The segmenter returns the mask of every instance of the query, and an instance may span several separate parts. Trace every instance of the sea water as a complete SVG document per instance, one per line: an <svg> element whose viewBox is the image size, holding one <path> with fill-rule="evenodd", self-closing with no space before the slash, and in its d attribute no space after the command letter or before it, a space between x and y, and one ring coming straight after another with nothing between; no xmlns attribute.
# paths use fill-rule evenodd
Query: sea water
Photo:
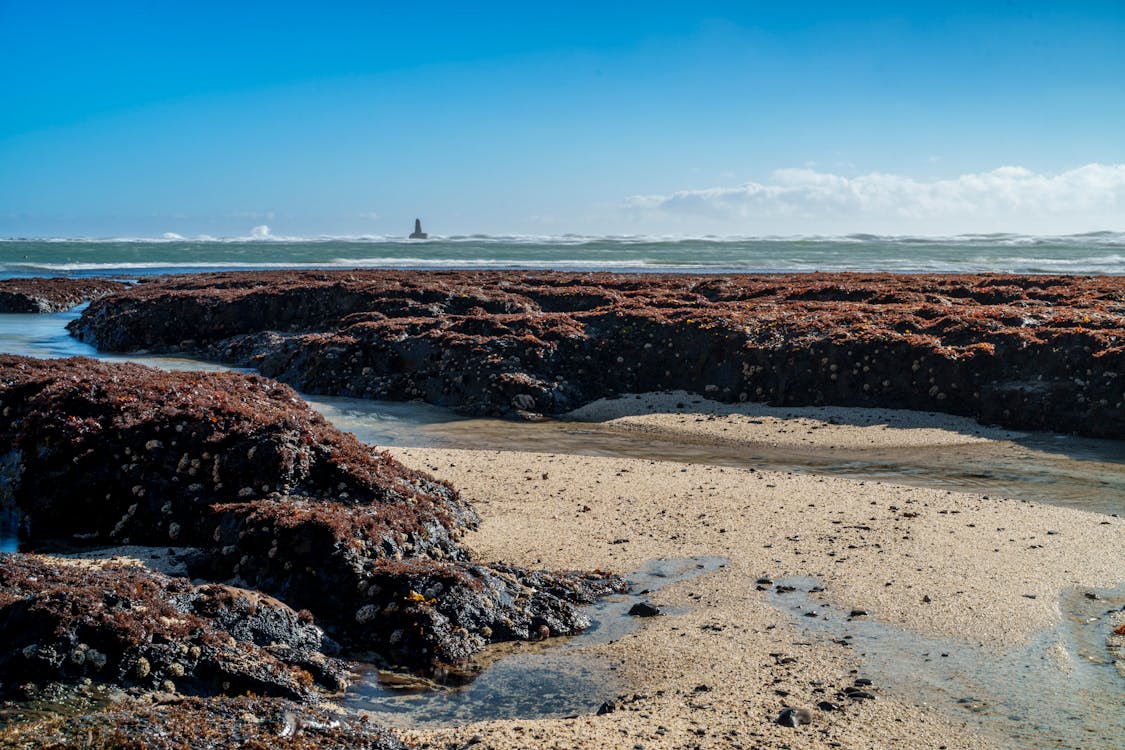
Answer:
<svg viewBox="0 0 1125 750"><path fill-rule="evenodd" d="M791 237L509 236L465 235L411 241L396 237L132 239L0 239L0 278L19 276L135 276L200 271L300 268L499 269L659 272L798 272L829 271L966 273L993 272L1041 274L1125 274L1125 232L1099 232L1064 236L1033 236L1004 234L921 237L863 235Z"/></svg>

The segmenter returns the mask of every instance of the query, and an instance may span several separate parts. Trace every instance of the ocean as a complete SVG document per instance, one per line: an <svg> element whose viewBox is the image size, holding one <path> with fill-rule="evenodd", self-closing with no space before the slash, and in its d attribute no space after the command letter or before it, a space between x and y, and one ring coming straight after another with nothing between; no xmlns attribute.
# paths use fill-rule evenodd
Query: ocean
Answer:
<svg viewBox="0 0 1125 750"><path fill-rule="evenodd" d="M1125 274L1125 232L1097 232L1064 236L1035 236L1002 234L925 237L883 236L858 234L839 237L703 237L689 238L630 236L600 237L569 235L551 237L465 235L411 241L398 237L249 238L77 239L0 239L0 278L35 276L139 276L170 273L291 268L512 269L637 272L756 272L873 271L946 273Z"/></svg>

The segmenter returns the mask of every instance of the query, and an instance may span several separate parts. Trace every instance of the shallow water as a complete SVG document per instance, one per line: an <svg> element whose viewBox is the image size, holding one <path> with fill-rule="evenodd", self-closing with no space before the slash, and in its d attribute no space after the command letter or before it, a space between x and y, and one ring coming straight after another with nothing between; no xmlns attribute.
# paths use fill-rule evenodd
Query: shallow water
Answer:
<svg viewBox="0 0 1125 750"><path fill-rule="evenodd" d="M437 726L506 718L545 718L594 713L601 703L620 694L627 687L615 677L616 666L605 657L584 653L583 647L615 641L642 626L644 619L628 615L629 608L659 589L719 569L726 564L721 558L706 557L654 561L628 577L631 585L628 594L609 597L585 609L593 625L580 635L536 644L500 644L482 655L474 666L480 671L474 676L463 672L445 678L444 684L370 669L360 672L341 704L349 708L364 711L379 721L400 726ZM675 612L666 610L660 616L675 616Z"/></svg>
<svg viewBox="0 0 1125 750"><path fill-rule="evenodd" d="M1114 667L1106 649L1106 638L1112 629L1107 613L1125 607L1125 585L1111 590L1070 590L1060 598L1059 607L1064 614L1057 625L1037 635L1028 644L1008 650L945 638L930 637L869 617L848 618L849 610L831 601L831 591L809 592L819 585L814 578L800 577L775 580L775 584L793 586L798 590L782 594L771 588L770 601L793 616L795 625L816 638L847 641L876 688L887 686L896 694L965 721L1003 746L1018 748L1125 748L1125 682Z"/></svg>
<svg viewBox="0 0 1125 750"><path fill-rule="evenodd" d="M1034 500L1093 512L1125 514L1125 441L1100 440L1061 435L1033 434L1014 442L994 442L930 448L844 450L805 448L782 448L763 445L719 445L651 434L617 430L600 424L555 420L534 423L464 417L427 404L381 402L305 395L306 399L341 429L354 433L360 440L381 446L471 448L631 458L787 471L803 471Z"/></svg>

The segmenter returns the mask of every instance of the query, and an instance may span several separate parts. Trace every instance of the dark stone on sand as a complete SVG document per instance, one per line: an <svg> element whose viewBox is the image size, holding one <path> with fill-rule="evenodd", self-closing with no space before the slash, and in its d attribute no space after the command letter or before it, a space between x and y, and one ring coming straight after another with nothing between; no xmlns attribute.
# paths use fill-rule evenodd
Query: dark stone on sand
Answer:
<svg viewBox="0 0 1125 750"><path fill-rule="evenodd" d="M80 338L108 351L182 351L256 369L310 392L395 400L421 399L478 415L560 414L595 399L622 393L682 389L723 401L763 401L778 405L872 406L952 413L1018 429L1050 430L1105 437L1125 437L1125 402L1118 379L1125 366L1125 277L979 275L803 274L695 276L501 272L347 271L208 274L161 278L96 301L71 328Z"/></svg>
<svg viewBox="0 0 1125 750"><path fill-rule="evenodd" d="M841 710L841 708L838 704L828 701L821 701L817 703L817 707L819 710L828 712Z"/></svg>
<svg viewBox="0 0 1125 750"><path fill-rule="evenodd" d="M808 709L802 708L794 708L790 707L782 710L775 722L780 725L793 728L812 723L813 715Z"/></svg>
<svg viewBox="0 0 1125 750"><path fill-rule="evenodd" d="M388 664L421 670L466 659L490 642L578 633L590 624L578 606L625 586L620 579L603 573L549 572L475 563L456 541L477 523L477 515L454 489L335 429L284 385L259 377L230 373L167 373L144 367L83 359L45 360L0 355L0 505L17 506L29 520L32 547L58 539L90 544L191 545L205 550L191 575L217 581L233 580L309 611L341 646L377 652Z"/></svg>
<svg viewBox="0 0 1125 750"><path fill-rule="evenodd" d="M873 693L853 687L846 687L843 692L846 697L852 700L860 701L865 700L873 700L877 697Z"/></svg>
<svg viewBox="0 0 1125 750"><path fill-rule="evenodd" d="M0 313L48 313L65 311L82 303L125 289L127 285L121 282L105 279L31 278L0 279Z"/></svg>
<svg viewBox="0 0 1125 750"><path fill-rule="evenodd" d="M849 612L849 617L853 618L858 617L864 617L868 615L868 611L861 609L854 609Z"/></svg>
<svg viewBox="0 0 1125 750"><path fill-rule="evenodd" d="M77 716L62 716L10 724L0 729L0 745L11 750L46 750L50 748L114 748L118 750L223 750L227 748L285 748L289 750L311 750L349 748L360 750L405 750L405 746L387 730L372 723L338 714L327 709L300 705L287 700L254 697L204 699L189 698L150 705L132 702Z"/></svg>
<svg viewBox="0 0 1125 750"><path fill-rule="evenodd" d="M628 611L629 615L637 617L652 617L661 614L660 609L648 602L638 602L631 607Z"/></svg>
<svg viewBox="0 0 1125 750"><path fill-rule="evenodd" d="M596 715L600 716L615 712L618 708L616 700L607 700L600 705L596 712Z"/></svg>

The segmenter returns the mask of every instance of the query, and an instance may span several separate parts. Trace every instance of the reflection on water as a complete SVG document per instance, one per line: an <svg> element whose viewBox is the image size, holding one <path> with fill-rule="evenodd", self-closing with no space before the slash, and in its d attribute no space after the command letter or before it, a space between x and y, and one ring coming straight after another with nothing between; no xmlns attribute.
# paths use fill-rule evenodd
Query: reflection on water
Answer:
<svg viewBox="0 0 1125 750"><path fill-rule="evenodd" d="M102 353L93 347L70 336L66 329L68 323L78 318L87 305L81 305L69 311L49 314L0 314L0 353L42 358L55 358L81 356L116 362L133 362L171 370L195 370L212 371L233 369L217 364L183 357L134 355Z"/></svg>
<svg viewBox="0 0 1125 750"><path fill-rule="evenodd" d="M815 579L800 577L776 580L776 584L794 586L798 591L783 594L771 589L771 603L793 615L796 626L825 638L848 642L875 685L890 687L898 694L965 719L1003 745L1014 747L1091 748L1125 748L1125 683L1115 669L1104 646L1111 627L1107 613L1125 607L1125 585L1112 590L1065 592L1059 604L1064 615L1058 626L1041 633L1027 645L1008 651L945 638L932 638L871 618L848 618L848 611L830 600L830 591L809 592L818 586Z"/></svg>
<svg viewBox="0 0 1125 750"><path fill-rule="evenodd" d="M21 518L19 513L13 509L5 508L0 508L0 553L11 552L18 552L19 542Z"/></svg>
<svg viewBox="0 0 1125 750"><path fill-rule="evenodd" d="M584 646L615 641L638 628L644 620L627 614L631 607L659 588L725 567L721 558L705 557L654 561L628 577L631 589L627 594L609 597L585 609L593 625L580 635L564 639L554 639L538 644L500 644L491 648L473 665L469 665L444 684L367 668L359 672L352 687L341 702L346 707L364 711L381 722L401 726L447 725L506 718L544 718L593 713L602 702L619 694L625 687L615 678L615 666L604 657L582 652Z"/></svg>

